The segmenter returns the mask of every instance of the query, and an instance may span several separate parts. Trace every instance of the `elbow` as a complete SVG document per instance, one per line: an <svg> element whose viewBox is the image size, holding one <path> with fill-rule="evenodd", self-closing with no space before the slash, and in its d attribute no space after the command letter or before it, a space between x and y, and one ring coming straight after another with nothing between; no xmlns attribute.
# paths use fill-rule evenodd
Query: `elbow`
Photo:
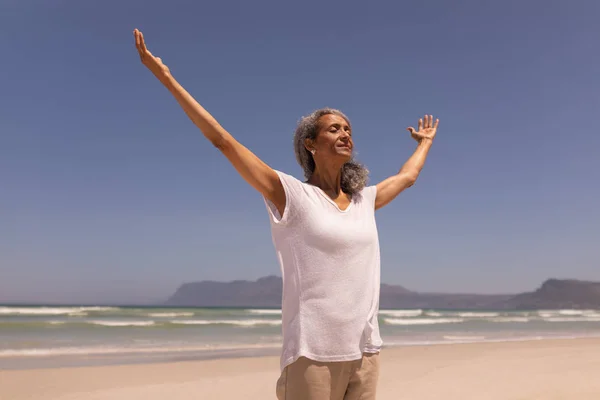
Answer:
<svg viewBox="0 0 600 400"><path fill-rule="evenodd" d="M415 172L408 172L404 174L403 179L407 188L412 186L416 183L419 174Z"/></svg>
<svg viewBox="0 0 600 400"><path fill-rule="evenodd" d="M214 139L210 140L212 145L216 148L223 153L227 151L227 149L231 147L231 143L223 137L219 137Z"/></svg>

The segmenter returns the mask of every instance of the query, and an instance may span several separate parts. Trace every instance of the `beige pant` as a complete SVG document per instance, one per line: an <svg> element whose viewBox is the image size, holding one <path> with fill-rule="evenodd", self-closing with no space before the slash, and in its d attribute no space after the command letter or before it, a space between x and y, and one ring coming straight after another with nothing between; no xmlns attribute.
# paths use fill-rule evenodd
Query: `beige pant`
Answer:
<svg viewBox="0 0 600 400"><path fill-rule="evenodd" d="M296 362L286 366L277 382L276 392L278 400L375 400L376 390L379 373L379 354L364 353L362 359L340 362L317 362L301 356Z"/></svg>

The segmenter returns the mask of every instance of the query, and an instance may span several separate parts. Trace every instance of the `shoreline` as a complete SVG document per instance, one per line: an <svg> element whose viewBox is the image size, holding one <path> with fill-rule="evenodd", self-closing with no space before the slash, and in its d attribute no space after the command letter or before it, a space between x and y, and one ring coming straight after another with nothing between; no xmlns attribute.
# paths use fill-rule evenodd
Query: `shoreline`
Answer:
<svg viewBox="0 0 600 400"><path fill-rule="evenodd" d="M381 373L378 388L378 399L485 399L489 400L530 399L543 400L564 398L582 400L600 398L600 338L580 338L576 339L550 339L492 343L446 344L396 347L385 348L381 353ZM274 398L275 383L279 375L279 357L273 356L126 365L17 370L0 370L0 398L15 400L55 399L60 400L140 399L151 400L157 399L184 400L199 397L217 399L243 398L254 399Z"/></svg>
<svg viewBox="0 0 600 400"><path fill-rule="evenodd" d="M202 351L183 351L170 353L166 351L162 353L122 353L117 356L100 354L69 356L43 355L0 358L0 371L21 371L51 369L130 366L141 365L166 364L184 362L197 362L217 360L228 360L270 357L279 357L281 349L278 344L277 346L239 348L235 347ZM381 352L402 348L465 345L514 343L529 342L598 339L600 342L600 335L595 333L589 335L567 336L540 336L509 338L477 340L470 340L466 334L464 339L460 339L444 341L427 341L407 343L398 343L384 344Z"/></svg>

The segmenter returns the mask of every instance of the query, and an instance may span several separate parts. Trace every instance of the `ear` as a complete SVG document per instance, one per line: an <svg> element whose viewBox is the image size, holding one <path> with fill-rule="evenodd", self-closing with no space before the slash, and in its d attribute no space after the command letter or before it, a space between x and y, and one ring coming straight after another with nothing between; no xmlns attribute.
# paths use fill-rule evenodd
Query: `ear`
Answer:
<svg viewBox="0 0 600 400"><path fill-rule="evenodd" d="M315 149L314 144L314 140L308 138L304 140L304 145L306 149L310 152L311 150Z"/></svg>

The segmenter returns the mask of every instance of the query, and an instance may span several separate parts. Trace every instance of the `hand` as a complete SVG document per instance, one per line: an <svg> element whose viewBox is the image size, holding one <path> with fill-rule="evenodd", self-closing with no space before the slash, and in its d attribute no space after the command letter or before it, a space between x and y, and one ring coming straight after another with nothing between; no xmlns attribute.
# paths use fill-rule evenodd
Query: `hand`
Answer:
<svg viewBox="0 0 600 400"><path fill-rule="evenodd" d="M159 57L155 57L146 47L144 39L142 32L137 29L134 30L135 43L141 60L144 65L160 80L161 80L170 75L170 72L168 67L162 63L162 61Z"/></svg>
<svg viewBox="0 0 600 400"><path fill-rule="evenodd" d="M424 140L433 140L436 134L439 122L437 118L434 124L432 115L427 116L427 114L423 119L419 119L418 126L418 132L412 127L407 128L411 135L416 141L420 143Z"/></svg>

